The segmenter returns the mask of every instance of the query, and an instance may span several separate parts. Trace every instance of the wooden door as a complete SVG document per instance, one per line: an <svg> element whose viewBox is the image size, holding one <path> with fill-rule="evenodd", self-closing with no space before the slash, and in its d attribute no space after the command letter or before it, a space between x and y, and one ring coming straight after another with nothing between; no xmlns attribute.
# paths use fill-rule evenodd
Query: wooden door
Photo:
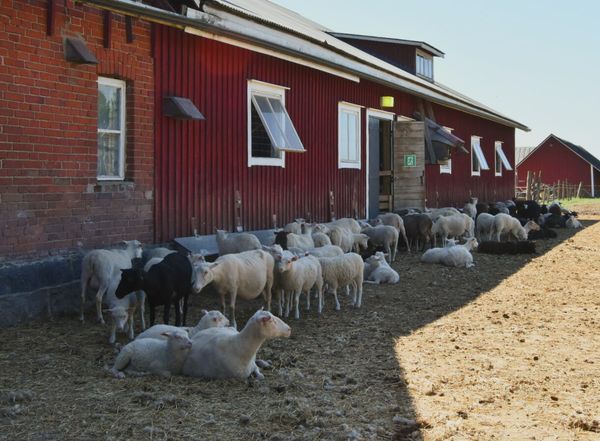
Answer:
<svg viewBox="0 0 600 441"><path fill-rule="evenodd" d="M425 188L425 127L422 121L401 121L394 123L394 157L393 161L394 169L394 209L413 207L414 208L424 208L426 195Z"/></svg>

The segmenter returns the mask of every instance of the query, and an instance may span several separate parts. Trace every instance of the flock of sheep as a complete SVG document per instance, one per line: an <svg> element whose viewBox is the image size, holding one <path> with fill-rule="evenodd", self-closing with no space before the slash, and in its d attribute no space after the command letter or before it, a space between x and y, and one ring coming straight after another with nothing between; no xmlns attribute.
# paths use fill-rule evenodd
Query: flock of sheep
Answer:
<svg viewBox="0 0 600 441"><path fill-rule="evenodd" d="M340 309L338 290L352 291L352 306L361 308L363 283L399 283L400 276L389 264L395 260L400 236L407 250L428 248L421 256L421 262L468 268L474 265L472 251L500 254L535 252L535 243L528 239L557 236L549 227L581 227L575 215L556 203L544 208L533 201L509 201L481 205L474 197L462 210L450 207L422 211L402 210L398 213L385 213L367 222L347 218L311 225L299 219L276 232L273 243L268 245L261 244L257 237L249 233L229 234L217 230L216 239L220 256L213 262L205 262L203 255L186 255L164 248L155 248L147 251L142 265L142 246L137 240L125 242L125 250L91 250L82 261L81 321L84 321L84 306L88 285L96 287L96 313L98 321L104 323L103 312L110 314L112 324L109 343L115 343L117 330L126 331L131 342L120 351L110 371L117 377L147 373L167 376L179 374L204 378L262 378L260 367L268 366L268 362L256 360L256 353L267 339L290 336L291 330L279 317L300 316L300 299L304 295L308 311L312 295L316 300L318 314L324 310L324 293L332 293L336 310ZM203 311L203 316L195 327L185 327L189 294L199 292L210 283L220 296L223 311ZM263 295L266 306L251 317L241 331L237 330L235 310L237 299L251 300ZM134 339L134 313L139 308L143 332ZM163 305L163 325L155 325L155 309ZM150 310L150 328L146 329L144 317L146 299ZM279 318L271 313L272 293L276 294L275 300ZM175 326L168 326L171 306L175 309ZM439 237L442 247L435 247Z"/></svg>

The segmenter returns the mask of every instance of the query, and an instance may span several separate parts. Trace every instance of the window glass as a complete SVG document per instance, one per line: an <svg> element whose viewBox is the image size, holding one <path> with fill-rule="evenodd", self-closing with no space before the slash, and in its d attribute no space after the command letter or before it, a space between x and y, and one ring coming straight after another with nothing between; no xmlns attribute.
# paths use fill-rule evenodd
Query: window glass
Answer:
<svg viewBox="0 0 600 441"><path fill-rule="evenodd" d="M97 109L98 113L97 132L97 147L98 151L97 168L97 179L123 179L124 175L125 117L125 82L120 80L99 77L98 82L98 94Z"/></svg>

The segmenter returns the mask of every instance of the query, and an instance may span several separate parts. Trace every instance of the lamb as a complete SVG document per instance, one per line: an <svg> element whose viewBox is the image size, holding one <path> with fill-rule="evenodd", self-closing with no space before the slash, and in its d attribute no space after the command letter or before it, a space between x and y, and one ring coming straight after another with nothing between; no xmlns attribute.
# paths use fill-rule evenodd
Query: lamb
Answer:
<svg viewBox="0 0 600 441"><path fill-rule="evenodd" d="M377 252L376 254L368 258L365 264L365 279L364 283L372 283L377 284L384 283L395 284L399 282L400 278L399 274L388 265L383 252Z"/></svg>
<svg viewBox="0 0 600 441"><path fill-rule="evenodd" d="M125 378L124 371L133 374L150 373L162 376L167 378L174 374L179 374L192 346L192 341L188 336L187 332L183 330L176 330L178 331L166 332L163 334L167 339L166 341L158 339L150 338L136 339L125 346L116 357L113 368L110 371L118 378Z"/></svg>
<svg viewBox="0 0 600 441"><path fill-rule="evenodd" d="M479 244L478 251L482 253L493 254L532 254L536 253L535 242L527 240L526 241L510 242L506 242L484 241Z"/></svg>
<svg viewBox="0 0 600 441"><path fill-rule="evenodd" d="M128 269L122 270L121 280L116 291L117 298L121 298L133 291L142 290L146 293L150 308L150 324L154 326L156 306L164 305L163 319L164 323L168 324L171 303L176 307L176 326L185 325L187 313L187 304L189 295L192 288L192 279L193 273L192 266L188 257L178 253L174 253L166 256L162 261L151 266L147 272L142 269ZM179 300L183 300L183 322L181 316L182 312L179 307Z"/></svg>
<svg viewBox="0 0 600 441"><path fill-rule="evenodd" d="M410 247L407 236L403 220L401 216L395 213L382 213L377 216L377 219L384 225L389 225L395 227L403 238L408 252L410 252ZM378 224L370 221L369 223L374 227Z"/></svg>
<svg viewBox="0 0 600 441"><path fill-rule="evenodd" d="M136 308L140 305L142 320L142 329L145 329L145 324L143 311L145 298L145 293L142 291L133 292L121 299L116 296L116 291L121 279L121 274L117 272L111 281L103 302L108 306L103 312L109 313L112 320L111 332L109 338L109 343L113 345L116 341L116 334L117 330L122 331L127 331L128 337L132 341L134 337L134 316Z"/></svg>
<svg viewBox="0 0 600 441"><path fill-rule="evenodd" d="M440 263L447 266L462 267L469 268L474 266L472 255L470 251L477 248L478 244L477 240L474 238L469 238L465 244L444 248L433 248L426 251L421 257L421 262L428 263Z"/></svg>
<svg viewBox="0 0 600 441"><path fill-rule="evenodd" d="M295 311L295 318L299 320L299 298L302 293L307 293L307 310L310 310L310 292L313 287L316 287L319 301L319 308L318 312L321 313L321 309L323 292L323 285L322 270L318 258L309 255L301 258L297 256L286 256L278 253L275 257L275 264L276 272L279 276L278 284L280 289L290 293L290 300L293 296ZM285 316L289 316L289 302L286 302L286 307Z"/></svg>
<svg viewBox="0 0 600 441"><path fill-rule="evenodd" d="M288 338L291 334L291 328L279 318L266 311L258 310L249 320L244 328L239 332L232 328L213 328L205 330L195 335L190 353L183 365L182 373L187 376L198 377L206 379L245 379L253 375L258 379L265 379L256 363L256 355L262 344L267 340L281 337Z"/></svg>
<svg viewBox="0 0 600 441"><path fill-rule="evenodd" d="M494 220L494 216L488 213L481 213L477 216L476 223L476 227L477 237L481 240L487 234L487 240L491 240L491 231L493 227Z"/></svg>
<svg viewBox="0 0 600 441"><path fill-rule="evenodd" d="M104 250L100 249L91 251L86 254L82 261L81 284L81 309L80 320L84 322L84 306L88 284L99 287L96 296L96 306L97 318L100 323L105 324L102 314L102 299L115 275L121 269L131 268L133 259L142 257L142 246L140 242L136 240L131 241L123 241L127 248L123 250L114 249L110 250Z"/></svg>
<svg viewBox="0 0 600 441"><path fill-rule="evenodd" d="M302 233L301 228L301 223L303 223L297 220L293 222L286 224L283 229L284 232L292 233L296 234L300 234Z"/></svg>
<svg viewBox="0 0 600 441"><path fill-rule="evenodd" d="M353 237L353 251L359 254L361 250L366 250L368 247L369 236L363 233L356 233L352 235Z"/></svg>
<svg viewBox="0 0 600 441"><path fill-rule="evenodd" d="M321 232L314 232L313 234L312 232L312 237L314 244L314 248L323 247L323 246L332 245L330 238L325 233Z"/></svg>
<svg viewBox="0 0 600 441"><path fill-rule="evenodd" d="M188 334L190 338L192 337L200 331L214 327L225 327L229 326L229 320L219 311L214 310L212 311L207 311L203 309L201 312L202 316L198 323L195 327L180 328L175 326L159 324L155 325L138 335L135 339L149 338L162 339L167 340L165 333L181 330L185 330Z"/></svg>
<svg viewBox="0 0 600 441"><path fill-rule="evenodd" d="M474 220L476 219L477 215L477 210L478 198L474 197L472 197L469 202L464 205L463 212L468 215Z"/></svg>
<svg viewBox="0 0 600 441"><path fill-rule="evenodd" d="M433 240L432 227L433 223L430 217L425 214L410 214L403 217L404 224L407 236L410 242L414 241L418 250L420 247L421 242L424 248L426 243L430 243L433 247Z"/></svg>
<svg viewBox="0 0 600 441"><path fill-rule="evenodd" d="M338 287L342 287L353 284L353 298L352 305L358 307L362 305L362 287L364 271L364 263L362 259L358 254L353 253L349 253L341 256L331 257L322 257L318 259L321 264L324 284L328 286L328 291L333 292L335 300L335 310L340 311L340 305L337 294ZM319 313L322 309L322 303L319 307Z"/></svg>
<svg viewBox="0 0 600 441"><path fill-rule="evenodd" d="M459 238L465 236L474 237L474 223L472 218L465 214L457 214L459 215L444 216L440 216L433 225L432 230L432 234L441 236L443 243L447 240L448 237L452 237Z"/></svg>
<svg viewBox="0 0 600 441"><path fill-rule="evenodd" d="M533 230L537 230L540 228L535 222L529 221L523 228L518 219L514 218L507 214L499 213L494 218L494 222L490 231L491 236L495 234L498 242L500 242L501 234L505 233L509 233L518 240L527 240L528 231Z"/></svg>
<svg viewBox="0 0 600 441"><path fill-rule="evenodd" d="M303 224L303 234L287 233L287 247L294 247L304 249L316 248L312 236L312 227L307 227L306 224Z"/></svg>
<svg viewBox="0 0 600 441"><path fill-rule="evenodd" d="M253 250L235 254L231 254L219 257L214 263L202 263L197 266L194 288L197 293L204 287L212 282L220 296L224 313L226 313L225 297L229 294L229 305L232 311L231 315L233 327L236 327L235 304L238 296L246 300L251 300L257 297L262 293L266 301L268 311L271 306L271 290L273 285L274 261L272 255L263 250Z"/></svg>
<svg viewBox="0 0 600 441"><path fill-rule="evenodd" d="M395 261L397 247L399 235L398 231L395 227L387 225L380 225L376 227L368 227L363 229L362 233L368 236L373 245L378 246L383 246L385 253L389 255L390 262Z"/></svg>
<svg viewBox="0 0 600 441"><path fill-rule="evenodd" d="M431 218L431 220L435 222L439 217L445 216L449 216L461 214L456 208L452 207L445 207L441 208L436 208L432 209L425 213L426 214Z"/></svg>
<svg viewBox="0 0 600 441"><path fill-rule="evenodd" d="M572 228L574 229L583 228L583 226L579 220L578 220L573 216L569 216L565 223L566 228Z"/></svg>
<svg viewBox="0 0 600 441"><path fill-rule="evenodd" d="M261 249L261 244L259 240L255 235L248 233L238 233L229 235L223 230L216 230L216 240L220 256L252 250Z"/></svg>

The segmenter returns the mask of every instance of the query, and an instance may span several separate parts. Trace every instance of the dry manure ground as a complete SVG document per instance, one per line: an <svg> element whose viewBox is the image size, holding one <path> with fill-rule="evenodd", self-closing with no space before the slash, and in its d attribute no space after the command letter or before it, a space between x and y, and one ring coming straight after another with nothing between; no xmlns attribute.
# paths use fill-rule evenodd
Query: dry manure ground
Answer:
<svg viewBox="0 0 600 441"><path fill-rule="evenodd" d="M341 312L336 313L329 297L321 319L312 310L299 321L291 320L292 338L268 342L259 352L259 357L274 362L263 381L203 381L179 376L168 380L153 377L114 379L102 369L114 359L114 351L107 343L108 329L93 323L80 324L74 317L32 323L18 328L0 330L0 440L22 440L370 440L485 440L489 439L600 440L600 242L599 205L588 206L581 212L585 230L559 230L559 238L538 242L538 256L505 256L475 255L476 267L468 270L420 264L417 254L399 253L400 285L378 287L365 285L364 308L354 311L344 297ZM191 319L198 319L200 307L216 308L217 302L212 295L194 297ZM261 304L257 302L239 302L239 323L243 323Z"/></svg>

